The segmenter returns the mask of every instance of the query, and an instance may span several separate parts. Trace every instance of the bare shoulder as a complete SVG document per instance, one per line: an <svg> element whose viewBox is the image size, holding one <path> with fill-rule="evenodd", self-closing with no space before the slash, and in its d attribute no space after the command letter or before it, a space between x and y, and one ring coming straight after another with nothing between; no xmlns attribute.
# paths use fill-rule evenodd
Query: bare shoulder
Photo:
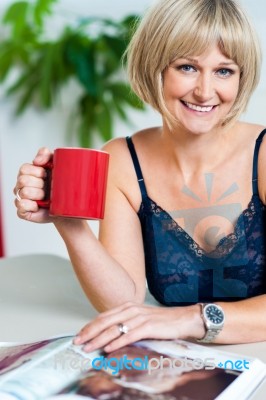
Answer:
<svg viewBox="0 0 266 400"><path fill-rule="evenodd" d="M252 123L242 122L238 122L232 132L233 135L236 134L236 139L235 144L240 150L242 152L246 150L251 151L253 154L255 143L260 134L265 128L263 125L256 124Z"/></svg>
<svg viewBox="0 0 266 400"><path fill-rule="evenodd" d="M118 137L107 142L102 149L110 154L109 181L112 186L120 190L131 202L135 209L137 209L140 201L139 192L139 188L133 163L127 144L125 137ZM132 135L133 142L136 148L137 154L142 153L146 147L148 147L153 134L155 136L160 128L149 128L137 132Z"/></svg>
<svg viewBox="0 0 266 400"><path fill-rule="evenodd" d="M138 143L138 145L143 146L151 140L151 138L157 136L161 131L161 127L150 127L152 128L147 128L136 132L132 135L131 136L133 140L133 141ZM104 144L103 149L105 151L109 152L110 154L114 152L119 152L127 150L127 146L126 142L125 137L119 137L114 139L113 139Z"/></svg>
<svg viewBox="0 0 266 400"><path fill-rule="evenodd" d="M126 138L124 137L119 137L109 141L104 145L102 149L110 154L109 167L109 179L116 187L120 188L125 176L127 176L128 172L130 169L130 156L127 145Z"/></svg>
<svg viewBox="0 0 266 400"><path fill-rule="evenodd" d="M238 128L242 137L249 139L252 141L258 137L259 135L266 127L262 125L258 124L251 123L245 122L239 122L238 124Z"/></svg>
<svg viewBox="0 0 266 400"><path fill-rule="evenodd" d="M103 146L103 150L109 153L112 160L113 165L121 166L122 163L124 167L128 167L123 163L127 160L130 160L130 155L125 137L119 137L109 141ZM137 132L132 135L133 142L137 149L142 152L143 151L152 144L154 138L159 135L161 127L154 127L152 128L148 128Z"/></svg>

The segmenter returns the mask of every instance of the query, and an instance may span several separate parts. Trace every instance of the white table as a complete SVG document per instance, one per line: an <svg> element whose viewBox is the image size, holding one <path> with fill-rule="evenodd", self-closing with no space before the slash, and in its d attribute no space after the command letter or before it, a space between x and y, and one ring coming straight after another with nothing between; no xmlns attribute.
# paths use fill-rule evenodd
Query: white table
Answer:
<svg viewBox="0 0 266 400"><path fill-rule="evenodd" d="M69 260L50 255L31 255L0 260L0 341L27 341L36 340L67 333L75 333L92 318L97 314L86 298L80 287ZM266 342L241 345L212 345L218 349L258 358L266 363ZM265 400L266 381L258 390L251 400ZM152 303L151 297L147 297L147 302Z"/></svg>
<svg viewBox="0 0 266 400"><path fill-rule="evenodd" d="M0 260L0 341L29 341L66 333L75 333L92 318L98 314L90 305L80 286L69 261L63 258L51 255L30 255Z"/></svg>

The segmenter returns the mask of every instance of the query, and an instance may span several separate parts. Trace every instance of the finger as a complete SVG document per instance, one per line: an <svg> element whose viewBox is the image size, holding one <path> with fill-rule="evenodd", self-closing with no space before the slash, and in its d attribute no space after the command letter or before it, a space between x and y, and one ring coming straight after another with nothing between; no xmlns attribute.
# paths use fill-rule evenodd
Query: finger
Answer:
<svg viewBox="0 0 266 400"><path fill-rule="evenodd" d="M32 214L36 213L38 210L38 206L36 202L31 200L23 199L19 201L18 199L15 199L15 204L17 208L17 214L19 218L30 221L33 219Z"/></svg>
<svg viewBox="0 0 266 400"><path fill-rule="evenodd" d="M52 218L48 218L48 210L39 208L36 202L27 199L23 199L19 202L16 198L15 200L15 204L17 208L17 214L19 218L29 221L34 222L49 222L49 220L53 220Z"/></svg>
<svg viewBox="0 0 266 400"><path fill-rule="evenodd" d="M132 321L130 321L125 324L130 328L128 332L116 338L103 347L104 352L112 352L118 349L140 340L147 339L152 339L153 337L152 331L146 322L144 323L139 324L133 328L131 328L132 324Z"/></svg>
<svg viewBox="0 0 266 400"><path fill-rule="evenodd" d="M184 337L180 329L180 322L173 320L173 316L170 312L168 316L167 316L159 309L155 309L150 311L150 313L140 315L131 320L124 322L125 325L129 327L128 332L113 340L103 348L107 352L111 352L119 348L131 343L144 339L175 339ZM164 329L167 324L168 329Z"/></svg>
<svg viewBox="0 0 266 400"><path fill-rule="evenodd" d="M50 161L52 157L53 154L48 148L44 147L40 149L39 150L33 161L33 164L39 166L44 165Z"/></svg>
<svg viewBox="0 0 266 400"><path fill-rule="evenodd" d="M26 212L37 212L39 208L36 202L37 201L35 201L28 199L22 199L19 201L16 197L15 202L15 204L17 208L17 212L19 217L20 217Z"/></svg>
<svg viewBox="0 0 266 400"><path fill-rule="evenodd" d="M107 353L109 353L126 346L132 343L134 343L140 340L147 339L151 339L150 335L146 334L142 327L141 326L137 328L126 334L124 334L108 343L107 345L103 346L103 350ZM87 352L92 350L85 350ZM89 346L89 344L85 346L85 347Z"/></svg>
<svg viewBox="0 0 266 400"><path fill-rule="evenodd" d="M40 183L37 182L36 184L40 186L38 187L29 187L31 186L21 187L19 188L15 187L13 191L16 198L20 201L23 199L36 200L41 200L44 198L45 194L45 192L43 188L41 187L45 186L40 182Z"/></svg>
<svg viewBox="0 0 266 400"><path fill-rule="evenodd" d="M111 352L119 348L129 344L145 338L153 338L153 329L152 320L149 315L139 315L123 323L123 328L126 328L125 332L107 344L103 349L107 352Z"/></svg>
<svg viewBox="0 0 266 400"><path fill-rule="evenodd" d="M44 198L45 194L44 190L42 189L28 187L24 187L20 189L19 188L20 206L24 207L23 206L24 204L25 203L21 204L21 200L23 199L28 200L32 200L36 201L37 200L41 200ZM17 193L16 191L16 195L18 199Z"/></svg>
<svg viewBox="0 0 266 400"><path fill-rule="evenodd" d="M102 347L108 344L113 342L113 340L126 335L137 327L143 324L146 318L145 316L140 315L127 320L123 323L115 324L103 331L98 335L90 340L87 344L88 340L82 343L86 343L84 350L89 352ZM77 343L74 341L75 344L81 344Z"/></svg>
<svg viewBox="0 0 266 400"><path fill-rule="evenodd" d="M47 175L46 170L43 168L44 167L32 165L34 164L25 163L20 167L17 178L18 180L21 179L22 176L26 175L33 176L35 177L44 179Z"/></svg>
<svg viewBox="0 0 266 400"><path fill-rule="evenodd" d="M148 318L149 319L140 319L136 325L136 319L134 322L130 321L127 321L126 324L129 328L128 332L113 340L105 346L103 348L104 351L108 353L116 350L129 344L145 339L163 339L162 332L165 331L165 323L159 323ZM173 339L177 337L170 335L166 334L164 339Z"/></svg>
<svg viewBox="0 0 266 400"><path fill-rule="evenodd" d="M143 318L144 317L140 316L129 319L125 323L121 323L113 325L102 332L97 336L90 340L90 342L85 345L84 350L87 351L92 351L96 349L100 348L104 346L123 335L125 335L129 332L130 332L138 326L143 323Z"/></svg>
<svg viewBox="0 0 266 400"><path fill-rule="evenodd" d="M25 187L33 187L41 189L44 187L45 183L44 179L35 176L29 175L20 175L17 180L17 181L16 185L14 189L14 192L15 194L18 189L21 189Z"/></svg>
<svg viewBox="0 0 266 400"><path fill-rule="evenodd" d="M100 334L100 333L114 325L117 325L121 323L121 321L125 321L130 319L141 314L140 310L146 308L142 306L134 305L135 306L130 306L121 311L115 312L106 316L106 313L100 314L97 318L90 322L81 329L76 338L74 342L76 344L82 344L89 340L93 339Z"/></svg>
<svg viewBox="0 0 266 400"><path fill-rule="evenodd" d="M86 352L90 352L99 349L121 336L121 333L119 329L119 325L114 325L104 331L98 336L93 339L88 343L87 343L83 346L83 350ZM76 344L75 341L74 344Z"/></svg>

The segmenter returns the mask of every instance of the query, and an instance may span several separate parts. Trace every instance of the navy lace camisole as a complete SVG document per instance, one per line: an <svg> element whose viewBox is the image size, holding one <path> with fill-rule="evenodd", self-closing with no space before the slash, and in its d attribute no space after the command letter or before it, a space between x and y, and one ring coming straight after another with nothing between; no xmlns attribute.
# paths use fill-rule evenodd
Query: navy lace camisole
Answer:
<svg viewBox="0 0 266 400"><path fill-rule="evenodd" d="M135 169L141 192L142 200L138 215L141 224L145 256L146 276L149 290L156 300L166 306L177 306L188 305L200 302L233 301L244 299L266 293L266 234L265 207L260 199L258 194L257 171L258 154L261 142L266 130L264 130L257 139L254 152L252 185L253 193L247 208L240 214L235 225L234 232L221 239L214 251L207 252L199 246L185 230L181 228L174 219L148 196L138 158L131 137L126 138Z"/></svg>

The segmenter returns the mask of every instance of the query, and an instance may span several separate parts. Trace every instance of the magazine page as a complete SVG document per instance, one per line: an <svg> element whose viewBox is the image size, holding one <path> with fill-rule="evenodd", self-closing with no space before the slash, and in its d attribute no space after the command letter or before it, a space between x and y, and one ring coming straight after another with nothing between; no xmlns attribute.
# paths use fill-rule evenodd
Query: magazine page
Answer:
<svg viewBox="0 0 266 400"><path fill-rule="evenodd" d="M102 352L84 353L81 347L72 345L72 338L59 338L50 342L25 345L21 349L13 348L11 354L3 356L3 349L0 344L0 367L2 364L2 378L0 377L0 400L31 400L48 398L53 399L81 400L85 397L91 399L146 399L169 400L184 398L188 400L226 400L234 398L248 399L250 395L264 378L266 374L265 364L251 358L218 351L210 347L183 341L173 341L153 340L141 341L118 350L109 354Z"/></svg>
<svg viewBox="0 0 266 400"><path fill-rule="evenodd" d="M88 354L81 351L79 347L72 344L73 337L61 337L28 344L19 344L13 345L5 343L2 347L0 343L0 399L25 400L41 399L58 392L83 375L83 371L88 371L87 360L97 357L97 352Z"/></svg>
<svg viewBox="0 0 266 400"><path fill-rule="evenodd" d="M7 379L11 374L13 375L19 372L20 373L23 369L32 368L34 364L39 362L42 359L48 356L58 349L61 345L63 346L70 341L70 337L73 337L69 335L65 336L55 337L30 343L0 342L0 383Z"/></svg>
<svg viewBox="0 0 266 400"><path fill-rule="evenodd" d="M97 365L84 376L50 399L59 400L80 400L85 397L91 399L137 399L172 400L176 399L197 400L210 400L247 399L266 375L265 364L250 358L243 358L233 354L218 352L213 349L183 341L155 341L142 341L125 347L109 354L102 353L98 359L98 370ZM250 372L250 376L246 382L246 377Z"/></svg>
<svg viewBox="0 0 266 400"><path fill-rule="evenodd" d="M216 398L220 400L231 398L248 399L266 378L266 365L259 360L246 356L217 350L210 346L205 346L180 340L175 341L142 341L141 345L143 345L158 351L163 352L175 358L177 355L183 357L185 363L189 362L189 360L194 360L193 364L196 369L202 369L202 367L207 370L218 369L224 370L226 374L234 374L239 376Z"/></svg>

